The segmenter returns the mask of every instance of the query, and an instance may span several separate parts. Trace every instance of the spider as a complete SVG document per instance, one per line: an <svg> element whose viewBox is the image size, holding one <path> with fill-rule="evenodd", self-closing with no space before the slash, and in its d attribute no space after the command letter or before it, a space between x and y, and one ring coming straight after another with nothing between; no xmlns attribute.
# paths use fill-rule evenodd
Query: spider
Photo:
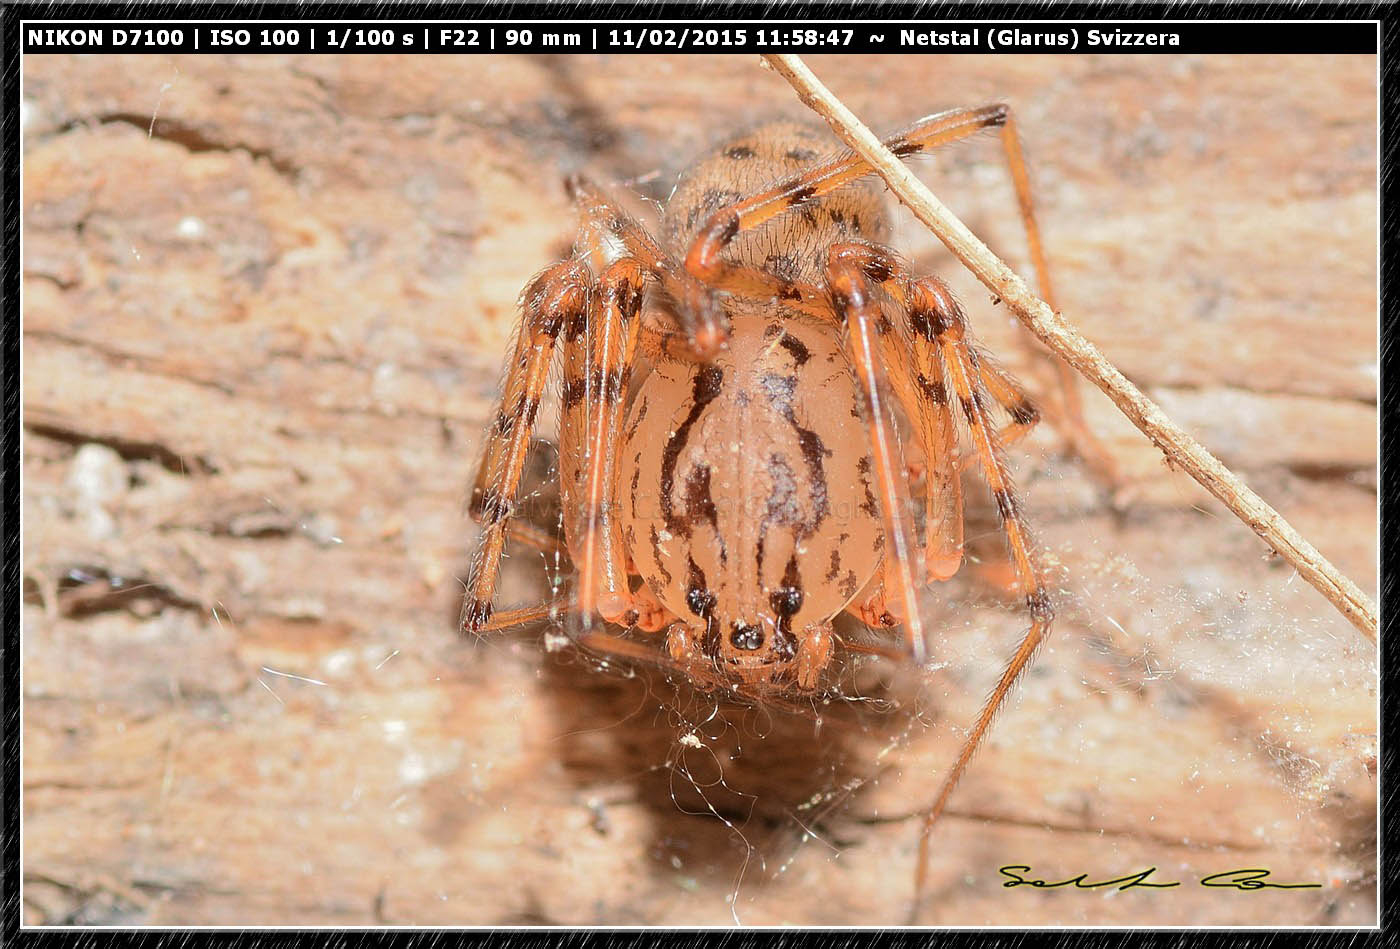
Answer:
<svg viewBox="0 0 1400 949"><path fill-rule="evenodd" d="M567 181L582 221L574 254L534 276L521 294L522 318L468 507L483 529L462 612L462 629L478 634L545 617L558 603L493 614L492 602L508 536L547 543L512 521L533 430L557 349L563 357L559 467L565 546L578 575L570 605L581 616L580 644L622 656L669 662L702 688L760 695L816 692L836 652L890 652L837 637L832 622L843 610L880 631L903 626L901 657L922 665L926 648L915 596L919 583L951 579L964 559L959 431L964 429L1000 515L1030 626L976 720L924 820L915 890L922 891L930 831L994 718L1049 631L1054 614L1002 450L1036 425L1040 415L1020 386L974 344L963 308L940 278L916 275L887 245L883 198L867 162L851 151L821 161L818 130L779 122L727 141L686 171L665 207L659 242L598 187L578 176ZM999 130L1041 285L1052 305L1029 186L1010 109L998 104L930 115L885 141L896 155L909 156L989 130ZM609 625L664 636L662 649L595 626L595 616ZM906 417L920 461L904 459L894 403ZM918 482L925 497L921 544L909 495ZM1000 428L990 418L995 404L1010 415Z"/></svg>

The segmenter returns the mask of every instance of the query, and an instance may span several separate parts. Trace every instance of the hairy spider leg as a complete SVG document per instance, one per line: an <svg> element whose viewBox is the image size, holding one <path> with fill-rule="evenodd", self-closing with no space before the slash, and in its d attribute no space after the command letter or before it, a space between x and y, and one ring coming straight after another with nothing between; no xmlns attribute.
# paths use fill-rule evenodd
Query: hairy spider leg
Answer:
<svg viewBox="0 0 1400 949"><path fill-rule="evenodd" d="M515 423L527 380L523 367L529 356L532 336L524 330L523 325L516 327L504 369L504 389L491 426L487 432L486 441L477 469L467 507L467 513L473 520L480 521L487 492L494 476L501 466L510 441L509 437ZM525 304L525 291L522 291L521 305Z"/></svg>
<svg viewBox="0 0 1400 949"><path fill-rule="evenodd" d="M571 553L579 567L580 584L578 600L584 629L590 628L595 608L605 620L649 632L659 632L676 619L644 585L630 592L628 578L636 573L613 520L617 500L612 494L627 391L639 347L650 360L664 351L675 359L702 359L695 337L645 325L642 312L644 285L649 276L676 293L676 284L690 281L639 222L608 198L605 192L586 178L575 175L566 180L566 187L577 203L586 248L602 271L590 327L574 326L573 344L566 344L565 374L561 405L561 490ZM577 333L586 335L586 350L576 349Z"/></svg>
<svg viewBox="0 0 1400 949"><path fill-rule="evenodd" d="M727 320L708 289L684 272L656 242L641 224L628 214L598 186L580 174L566 178L566 189L575 201L581 218L581 228L589 244L595 263L600 269L610 263L609 254L631 256L659 281L665 295L678 304L665 310L677 326L686 345L679 358L704 361L718 352L728 335Z"/></svg>
<svg viewBox="0 0 1400 949"><path fill-rule="evenodd" d="M704 281L715 282L735 266L721 257L724 249L739 233L759 226L788 210L814 198L820 197L873 172L873 167L855 152L845 152L835 158L716 211L699 231L689 249L684 262L689 273ZM901 158L966 138L984 129L1001 125L1007 117L1007 107L999 104L975 109L962 109L931 116L884 140L886 146Z"/></svg>
<svg viewBox="0 0 1400 949"><path fill-rule="evenodd" d="M957 758L923 821L915 882L914 907L918 905L926 879L931 831L993 720L1046 637L1053 619L1053 608L1032 553L1029 532L1012 489L1009 471L997 433L987 416L988 393L982 379L979 355L969 340L965 314L949 289L935 278L927 277L917 282L930 306L925 330L943 351L946 369L981 464L983 474L994 497L1010 547L1014 569L1031 617L1031 625L972 725Z"/></svg>
<svg viewBox="0 0 1400 949"><path fill-rule="evenodd" d="M637 258L658 277L666 294L679 304L671 312L681 337L667 349L676 358L691 360L710 358L727 335L728 327L707 298L716 290L749 297L779 299L790 307L817 318L828 316L828 305L824 290L806 283L783 280L763 270L749 266L733 264L713 282L702 282L673 262L639 222L622 212L601 187L580 176L573 176L566 182L595 241L608 241L610 235L622 244L628 254Z"/></svg>
<svg viewBox="0 0 1400 949"><path fill-rule="evenodd" d="M717 282L735 266L723 260L720 254L739 232L759 226L784 211L832 191L875 171L871 165L855 152L848 152L714 213L696 237L685 258L686 270L699 278ZM1009 105L999 103L981 107L958 109L932 115L885 139L883 144L901 158L959 141L985 129L998 128L1042 297L1052 309L1058 311L1035 210L1029 175ZM1067 363L1035 344L1024 329L1023 342L1036 358L1054 363L1064 403L1064 424L1076 449L1110 482L1118 481L1116 464L1084 423L1077 377Z"/></svg>
<svg viewBox="0 0 1400 949"><path fill-rule="evenodd" d="M841 639L842 648L850 652L871 655L877 655L889 660L897 662L905 661L907 657L906 652L874 643L860 642L855 642L848 639Z"/></svg>
<svg viewBox="0 0 1400 949"><path fill-rule="evenodd" d="M1063 405L1064 425L1069 428L1068 437L1075 448L1110 484L1120 481L1118 465L1085 423L1078 377L1070 365L1038 344L1026 327L1022 324L1020 337L1026 349L1039 360L1052 362L1057 374ZM1011 108L1007 105L1005 121L1001 129L1002 146L1017 196L1019 209L1042 299L1058 314L1059 308L1052 282L1034 206L1033 191Z"/></svg>
<svg viewBox="0 0 1400 949"><path fill-rule="evenodd" d="M990 397L1008 412L1010 420L997 431L997 439L1003 450L1021 441L1039 423L1040 413L1017 381L1013 378L984 351L969 341L969 346L977 354L977 375ZM972 455L963 460L962 471L978 460L980 456Z"/></svg>
<svg viewBox="0 0 1400 949"><path fill-rule="evenodd" d="M873 474L883 516L885 534L883 596L901 616L908 653L915 663L922 666L927 653L917 604L915 573L922 574L921 551L911 540L913 535L908 489L895 423L890 414L887 395L889 386L882 362L876 355L879 321L883 316L859 268L840 257L835 248L828 258L827 276L833 309L846 326L848 352L863 400L869 435Z"/></svg>
<svg viewBox="0 0 1400 949"><path fill-rule="evenodd" d="M528 450L547 381L556 344L565 326L588 312L593 291L593 276L581 261L567 260L555 264L535 277L521 294L524 313L505 382L503 398L482 459L469 509L484 527L464 603L461 625L465 631L480 632L489 621L509 524L514 508Z"/></svg>
<svg viewBox="0 0 1400 949"><path fill-rule="evenodd" d="M608 265L599 278L592 306L566 329L560 429L560 477L567 541L579 571L578 604L585 627L591 624L595 608L607 621L619 622L631 609L626 563L612 488L625 399L635 358L645 277L644 261L625 256Z"/></svg>
<svg viewBox="0 0 1400 949"><path fill-rule="evenodd" d="M469 510L485 526L464 609L462 626L476 633L543 618L554 608L550 605L513 611L491 622L493 596L506 537L519 537L544 550L558 549L541 531L513 528L510 514L554 351L563 335L564 377L561 398L561 439L560 476L566 528L566 549L578 570L581 585L570 603L578 607L587 631L595 608L605 620L657 632L675 619L646 589L629 592L627 561L611 508L616 455L625 399L640 332L644 285L648 276L662 277L678 271L643 228L580 177L568 182L585 219L584 232L604 272L596 281L582 260L561 261L531 281L522 297L526 311L506 374L503 398L478 471ZM607 261L605 233L621 242L623 256Z"/></svg>
<svg viewBox="0 0 1400 949"><path fill-rule="evenodd" d="M929 580L944 581L956 574L962 562L964 534L961 481L957 468L958 451L956 429L944 386L941 352L916 334L899 332L882 312L876 325L882 361L893 391L914 430L916 445L923 454L924 496L926 508L923 553L925 575ZM849 605L846 610L866 625L878 628L898 625L899 617L892 614L884 582Z"/></svg>
<svg viewBox="0 0 1400 949"><path fill-rule="evenodd" d="M489 620L473 631L479 634L494 632L537 621L567 611L573 607L575 600L572 594L533 606L497 612L493 612Z"/></svg>
<svg viewBox="0 0 1400 949"><path fill-rule="evenodd" d="M582 219L582 229L594 248L605 247L612 238L622 243L622 253L636 259L644 269L659 274L674 269L674 262L661 248L641 224L623 210L596 184L582 175L571 175L565 179L565 189L575 202ZM608 261L597 262L604 267Z"/></svg>
<svg viewBox="0 0 1400 949"><path fill-rule="evenodd" d="M963 505L956 426L948 396L943 355L925 330L928 308L927 291L909 277L908 268L892 250L866 241L851 241L833 248L831 254L850 263L885 292L903 318L900 333L892 325L880 336L886 367L905 413L915 428L918 444L924 455L926 516L924 557L927 578L938 581L950 579L961 567L964 545Z"/></svg>
<svg viewBox="0 0 1400 949"><path fill-rule="evenodd" d="M909 316L918 391L928 402L945 407L940 421L946 421L945 431L953 442L945 463L940 459L928 459L929 472L941 482L949 478L957 493L957 510L962 511L959 480L953 476L956 453L953 419L949 408L940 352L927 333L922 331L921 321L932 308L935 295L950 293L938 279L913 279L907 265L894 250L866 241L851 241L842 251L887 293L901 311ZM990 396L1008 412L1011 420L997 431L998 443L1005 449L1025 437L1040 421L1040 412L1018 382L978 347L976 364L978 376ZM957 559L947 564L946 572L939 574L939 552L931 549L928 556L931 579L947 579L956 571L961 559L961 529L959 525ZM893 352L887 362L892 379L903 375L902 359ZM964 470L979 457L974 453L963 459L959 470ZM917 418L906 400L903 404L912 419ZM937 439L933 444L950 444Z"/></svg>
<svg viewBox="0 0 1400 949"><path fill-rule="evenodd" d="M519 541L539 551L557 563L572 560L566 546L559 543L548 531L526 521L513 518L508 524L506 532L509 541Z"/></svg>

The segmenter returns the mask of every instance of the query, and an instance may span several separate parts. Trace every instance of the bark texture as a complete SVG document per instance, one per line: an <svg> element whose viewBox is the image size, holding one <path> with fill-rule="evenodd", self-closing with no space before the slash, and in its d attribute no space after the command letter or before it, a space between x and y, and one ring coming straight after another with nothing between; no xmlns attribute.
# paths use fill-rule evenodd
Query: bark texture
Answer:
<svg viewBox="0 0 1400 949"><path fill-rule="evenodd" d="M924 595L937 667L923 679L878 660L846 667L839 697L805 712L718 706L651 669L611 670L532 631L467 644L454 631L475 532L462 510L524 282L569 247L574 222L560 179L578 169L662 200L689 158L736 129L803 111L786 84L748 57L25 57L24 63L24 904L31 924L896 924L906 917L921 810L1026 622L1007 582L994 508L969 472L971 560L956 579ZM1090 418L1129 476L1114 505L1046 425L1014 453L1025 505L1046 551L1060 616L1051 642L961 786L937 835L923 923L1364 924L1375 919L1375 658L1367 643L1223 509L1177 473L1096 393L1085 392ZM936 109L1003 99L1017 109L1064 314L1374 597L1376 590L1376 63L1373 57L812 56L813 70L876 130L892 130ZM997 142L987 138L919 163L932 188L1014 265L1026 255ZM1034 380L1013 322L906 217L897 244L960 289L985 345ZM1151 867L1176 889L1003 889L1008 863L1047 879L1111 879ZM500 602L537 602L551 592L541 556L518 547ZM1252 891L1200 887L1200 877L1248 866L1321 889Z"/></svg>

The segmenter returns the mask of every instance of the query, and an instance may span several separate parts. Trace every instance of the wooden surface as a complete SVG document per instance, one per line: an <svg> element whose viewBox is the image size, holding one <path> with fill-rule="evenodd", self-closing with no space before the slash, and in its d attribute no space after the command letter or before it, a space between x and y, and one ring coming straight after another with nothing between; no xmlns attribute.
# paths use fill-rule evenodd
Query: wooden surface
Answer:
<svg viewBox="0 0 1400 949"><path fill-rule="evenodd" d="M731 708L679 690L658 670L606 671L571 649L546 651L539 629L475 645L454 628L475 530L461 512L522 284L570 245L573 223L560 179L580 168L662 199L688 158L736 128L801 110L787 86L750 57L27 57L24 64L24 380L23 855L25 917L33 924L898 924L907 912L920 811L1026 620L998 591L1005 578L993 510L980 489L970 491L973 563L925 599L936 668L922 678L876 661L852 664L820 714ZM923 923L1364 924L1375 920L1375 656L1356 631L1092 393L1088 415L1129 475L1115 505L1045 425L1015 455L1026 507L1049 557L1060 615L1053 639L961 786L937 835ZM1376 591L1376 84L1372 57L1252 57L811 57L816 73L877 131L956 105L1008 100L1021 121L1064 313L1128 375L1242 475L1373 597ZM994 138L918 163L925 181L1015 266L1025 267L1024 245ZM983 341L1019 371L1028 367L1010 319L906 217L896 243L961 290ZM1162 891L1003 889L1002 864L1029 864L1046 879L1111 878L1156 866ZM1245 892L1200 887L1199 877L1247 866L1323 888ZM517 551L502 603L536 602L550 591L538 554Z"/></svg>

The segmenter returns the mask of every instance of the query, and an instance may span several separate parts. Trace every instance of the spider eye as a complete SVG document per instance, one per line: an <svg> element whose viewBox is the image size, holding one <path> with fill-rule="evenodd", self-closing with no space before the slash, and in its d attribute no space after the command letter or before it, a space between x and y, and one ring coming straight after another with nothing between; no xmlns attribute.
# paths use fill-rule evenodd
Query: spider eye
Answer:
<svg viewBox="0 0 1400 949"><path fill-rule="evenodd" d="M789 617L795 614L800 610L804 597L803 592L799 588L792 586L786 586L774 590L770 595L770 604L773 612L782 617Z"/></svg>
<svg viewBox="0 0 1400 949"><path fill-rule="evenodd" d="M698 617L704 619L708 617L716 602L716 596L707 590L696 587L691 587L686 594L686 602L689 609Z"/></svg>
<svg viewBox="0 0 1400 949"><path fill-rule="evenodd" d="M760 649L764 642L764 635L760 627L736 624L731 634L731 642L733 646L741 650L752 651Z"/></svg>

